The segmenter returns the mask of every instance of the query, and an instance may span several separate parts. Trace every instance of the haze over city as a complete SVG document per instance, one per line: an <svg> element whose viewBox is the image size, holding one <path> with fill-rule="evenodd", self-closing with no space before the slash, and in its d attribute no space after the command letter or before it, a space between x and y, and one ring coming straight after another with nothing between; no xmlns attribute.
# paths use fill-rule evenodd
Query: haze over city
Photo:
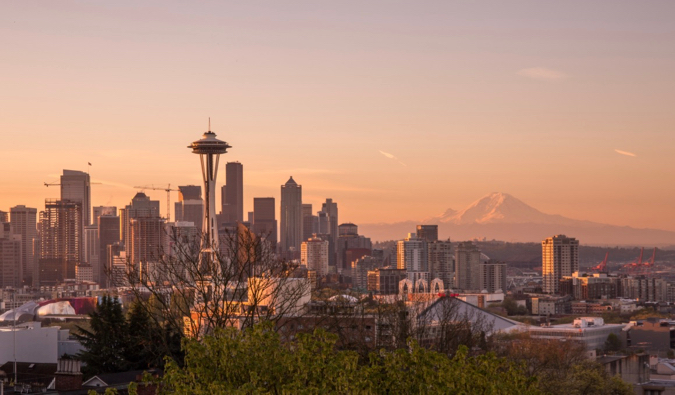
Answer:
<svg viewBox="0 0 675 395"><path fill-rule="evenodd" d="M618 1L542 3L532 1L513 3L426 2L422 5L405 2L284 2L264 4L207 2L45 2L23 1L4 4L0 17L0 45L2 52L0 111L2 186L0 209L20 204L41 208L45 198L58 197L58 188L45 188L43 182L57 182L62 169L91 170L93 204L125 206L136 192L133 185L201 185L198 163L185 147L209 127L233 147L221 161L240 161L244 166L244 211L251 211L253 196L279 197L279 187L292 175L304 188L303 201L317 205L328 197L340 204L340 220L358 223L393 222L438 217L449 208L460 210L494 190L511 194L545 213L615 225L675 230L673 102L675 55L672 1L641 3ZM165 212L165 192L146 190Z"/></svg>

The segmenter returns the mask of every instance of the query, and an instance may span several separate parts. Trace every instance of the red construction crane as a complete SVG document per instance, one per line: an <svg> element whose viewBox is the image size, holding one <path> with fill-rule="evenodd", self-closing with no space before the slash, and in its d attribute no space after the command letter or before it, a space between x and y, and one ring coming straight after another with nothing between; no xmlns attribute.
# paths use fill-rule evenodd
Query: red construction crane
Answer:
<svg viewBox="0 0 675 395"><path fill-rule="evenodd" d="M154 190L162 190L166 192L167 192L167 213L166 220L170 222L170 208L171 210L170 201L170 192L173 191L180 191L177 189L172 189L170 188L170 184L168 184L166 188L158 187L154 187L154 185L148 186L135 186L134 188L140 189L143 190L147 189Z"/></svg>
<svg viewBox="0 0 675 395"><path fill-rule="evenodd" d="M643 248L642 246L638 260L635 264L637 266L641 266L643 261L644 246Z"/></svg>
<svg viewBox="0 0 675 395"><path fill-rule="evenodd" d="M653 252L652 256L650 260L647 264L647 266L653 267L655 258L656 250L657 248L655 247L653 251Z"/></svg>
<svg viewBox="0 0 675 395"><path fill-rule="evenodd" d="M637 260L631 263L623 265L623 268L627 269L632 273L633 273L642 266L643 255L644 251L644 247L642 247L640 253L640 254Z"/></svg>
<svg viewBox="0 0 675 395"><path fill-rule="evenodd" d="M606 270L607 263L608 259L608 256L609 252L606 252L606 256L605 256L604 260L597 265L592 268L591 269L591 270L601 272L605 272Z"/></svg>

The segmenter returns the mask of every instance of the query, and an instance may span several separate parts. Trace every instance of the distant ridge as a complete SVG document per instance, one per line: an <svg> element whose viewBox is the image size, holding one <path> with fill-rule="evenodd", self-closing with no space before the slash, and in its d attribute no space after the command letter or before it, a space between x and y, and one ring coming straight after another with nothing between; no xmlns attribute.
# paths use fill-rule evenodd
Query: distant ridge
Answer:
<svg viewBox="0 0 675 395"><path fill-rule="evenodd" d="M547 237L557 234L564 234L579 239L582 244L595 245L665 246L675 244L675 232L655 229L643 229L610 225L589 221L572 219L558 215L546 214L506 193L494 192L483 197L462 210L447 209L441 216L428 218L422 221L406 221L394 223L359 224L360 232L376 241L402 239L410 232L414 232L417 224L439 224L439 237L455 240L482 239L493 239L512 242L537 242Z"/></svg>

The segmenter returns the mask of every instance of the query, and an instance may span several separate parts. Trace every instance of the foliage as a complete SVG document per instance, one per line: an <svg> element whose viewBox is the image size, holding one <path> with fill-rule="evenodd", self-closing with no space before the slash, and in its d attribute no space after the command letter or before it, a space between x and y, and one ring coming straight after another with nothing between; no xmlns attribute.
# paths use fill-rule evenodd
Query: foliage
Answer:
<svg viewBox="0 0 675 395"><path fill-rule="evenodd" d="M103 372L116 372L128 370L129 364L124 355L126 350L128 341L126 327L126 320L123 313L121 304L112 297L104 296L94 312L90 313L89 329L78 326L79 334L73 334L81 342L85 349L78 357L85 363L84 374L93 374Z"/></svg>
<svg viewBox="0 0 675 395"><path fill-rule="evenodd" d="M498 354L513 362L525 364L528 374L538 378L538 387L543 393L556 395L575 394L633 394L631 386L617 377L612 377L604 370L603 365L587 360L585 347L582 343L569 340L564 342L554 340L530 338L528 334L503 335L498 341Z"/></svg>
<svg viewBox="0 0 675 395"><path fill-rule="evenodd" d="M86 349L77 356L85 363L84 373L88 375L106 372L117 372L131 370L139 370L151 367L160 367L164 365L165 348L156 345L166 342L172 343L176 353L180 353L180 339L163 327L156 325L144 309L137 304L133 305L126 317L123 312L121 304L115 298L104 296L94 312L90 314L89 328L79 327L80 334L74 334Z"/></svg>
<svg viewBox="0 0 675 395"><path fill-rule="evenodd" d="M564 389L554 392L560 394L583 395L631 395L634 393L631 385L623 381L617 376L611 376L604 368L601 364L591 361L584 361L573 366L567 382Z"/></svg>
<svg viewBox="0 0 675 395"><path fill-rule="evenodd" d="M616 334L612 333L610 333L607 338L605 342L604 348L606 352L607 351L613 352L620 351L622 348L622 343L621 341Z"/></svg>
<svg viewBox="0 0 675 395"><path fill-rule="evenodd" d="M283 343L270 324L262 324L242 331L230 329L216 331L215 336L207 336L200 341L189 339L184 340L185 364L183 369L171 360L167 364L161 387L164 393L195 394L231 393L288 393L439 393L462 394L476 393L491 394L537 394L536 379L528 378L521 367L489 353L478 357L469 357L467 347L461 347L453 358L421 348L414 342L410 342L407 348L391 352L383 351L371 353L368 360L360 364L357 352L335 350L337 337L320 329L311 334L300 334L290 343Z"/></svg>
<svg viewBox="0 0 675 395"><path fill-rule="evenodd" d="M506 309L508 316L515 315L527 315L528 311L526 307L518 305L516 300L511 297L505 297L504 301L502 302L501 306Z"/></svg>
<svg viewBox="0 0 675 395"><path fill-rule="evenodd" d="M656 311L653 307L648 307L637 311L633 314L631 315L630 319L633 320L637 320L651 318L669 318L669 316Z"/></svg>

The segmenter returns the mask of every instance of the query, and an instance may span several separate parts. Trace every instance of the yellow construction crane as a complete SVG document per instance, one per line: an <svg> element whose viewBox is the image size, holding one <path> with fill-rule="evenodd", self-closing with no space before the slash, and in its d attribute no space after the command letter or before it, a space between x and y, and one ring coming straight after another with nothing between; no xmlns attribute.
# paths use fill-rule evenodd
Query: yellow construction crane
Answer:
<svg viewBox="0 0 675 395"><path fill-rule="evenodd" d="M166 220L170 222L170 192L173 191L179 191L179 189L171 189L171 185L169 183L166 188L160 187L154 187L154 185L148 186L136 186L133 188L144 190L148 189L153 190L162 190L166 192L167 194L167 211Z"/></svg>
<svg viewBox="0 0 675 395"><path fill-rule="evenodd" d="M50 183L44 182L44 186L48 187L51 186L59 186L62 184L58 183ZM99 182L90 182L89 184L91 185L96 184L103 184Z"/></svg>

